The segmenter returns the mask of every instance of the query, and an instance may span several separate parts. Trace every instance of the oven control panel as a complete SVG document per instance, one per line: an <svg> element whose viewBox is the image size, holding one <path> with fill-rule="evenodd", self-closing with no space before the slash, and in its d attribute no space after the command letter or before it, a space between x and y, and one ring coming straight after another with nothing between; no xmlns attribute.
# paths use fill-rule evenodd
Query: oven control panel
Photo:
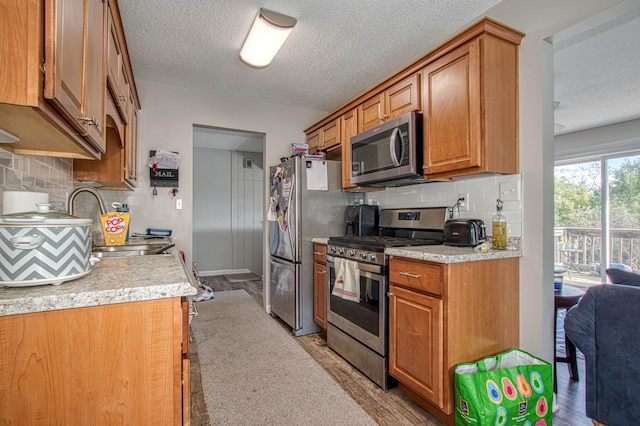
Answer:
<svg viewBox="0 0 640 426"><path fill-rule="evenodd" d="M352 248L329 245L327 251L329 255L336 257L340 257L360 262L371 263L378 265L385 265L385 257L384 253L370 251Z"/></svg>

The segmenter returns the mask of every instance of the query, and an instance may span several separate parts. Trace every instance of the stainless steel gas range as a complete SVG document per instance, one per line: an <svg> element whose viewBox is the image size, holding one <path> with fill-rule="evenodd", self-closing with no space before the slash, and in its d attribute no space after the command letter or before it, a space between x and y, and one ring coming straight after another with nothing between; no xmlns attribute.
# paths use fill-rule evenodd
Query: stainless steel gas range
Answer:
<svg viewBox="0 0 640 426"><path fill-rule="evenodd" d="M378 235L372 236L346 236L329 238L327 264L329 279L327 298L327 342L330 347L384 389L394 386L396 381L388 375L388 259L384 252L386 248L395 247L442 244L444 223L446 219L447 207L400 209L387 209L380 212ZM349 281L350 288L349 297L339 290Z"/></svg>

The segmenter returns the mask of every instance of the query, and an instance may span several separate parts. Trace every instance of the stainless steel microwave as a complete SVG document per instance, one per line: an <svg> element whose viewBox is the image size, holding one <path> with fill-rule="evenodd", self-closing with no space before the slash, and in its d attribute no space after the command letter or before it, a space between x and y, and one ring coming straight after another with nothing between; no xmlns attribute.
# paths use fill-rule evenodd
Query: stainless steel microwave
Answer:
<svg viewBox="0 0 640 426"><path fill-rule="evenodd" d="M355 136L350 139L351 161L351 182L358 185L375 187L386 186L397 186L422 181L422 115L414 111L389 121Z"/></svg>

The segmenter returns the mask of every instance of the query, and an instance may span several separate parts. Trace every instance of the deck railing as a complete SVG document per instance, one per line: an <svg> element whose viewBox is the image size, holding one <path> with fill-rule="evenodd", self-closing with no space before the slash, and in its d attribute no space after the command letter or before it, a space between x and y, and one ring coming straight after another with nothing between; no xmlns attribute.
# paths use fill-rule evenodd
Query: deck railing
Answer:
<svg viewBox="0 0 640 426"><path fill-rule="evenodd" d="M585 228L557 227L554 232L555 238L555 262L559 264L568 264L581 270L596 275L600 275L601 251L601 230L597 228ZM610 263L628 266L634 270L640 269L640 229L611 229L609 245Z"/></svg>

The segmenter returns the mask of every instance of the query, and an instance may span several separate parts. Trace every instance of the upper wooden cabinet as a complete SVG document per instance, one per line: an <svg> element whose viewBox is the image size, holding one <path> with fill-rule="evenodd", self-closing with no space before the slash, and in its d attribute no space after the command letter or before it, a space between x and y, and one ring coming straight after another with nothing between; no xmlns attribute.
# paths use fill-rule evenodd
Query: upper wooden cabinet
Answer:
<svg viewBox="0 0 640 426"><path fill-rule="evenodd" d="M103 0L57 0L45 2L45 98L50 100L74 128L101 152L105 152L104 134L105 130L104 81L104 30L105 4Z"/></svg>
<svg viewBox="0 0 640 426"><path fill-rule="evenodd" d="M125 134L135 135L131 128L125 128L139 106L116 0L50 0L28 1L13 0L3 4L0 16L0 40L12 40L0 47L0 63L12 65L0 68L0 128L19 137L20 141L2 147L17 154L52 156L91 160L100 159L107 149L108 127L114 125L115 121L107 118L107 36L116 33L119 53L117 86L121 96L113 96L120 129L116 132L124 148ZM135 166L127 170L135 170Z"/></svg>
<svg viewBox="0 0 640 426"><path fill-rule="evenodd" d="M123 121L126 124L129 118L129 82L125 67L125 59L122 52L120 38L111 7L109 6L107 26L107 86Z"/></svg>
<svg viewBox="0 0 640 426"><path fill-rule="evenodd" d="M99 158L104 149L104 106L100 105L101 94L100 89L104 90L103 71L104 4L102 0L83 2L75 0L58 0L54 1L14 1L4 2L0 16L0 39L11 42L3 43L0 49L0 63L6 64L0 68L0 128L20 137L20 142L2 146L15 153L91 159Z"/></svg>
<svg viewBox="0 0 640 426"><path fill-rule="evenodd" d="M356 109L352 109L341 116L341 129L342 151L342 189L347 190L358 187L356 185L351 183L351 161L350 138L358 133L358 117Z"/></svg>
<svg viewBox="0 0 640 426"><path fill-rule="evenodd" d="M138 130L138 109L136 100L132 90L129 90L129 98L128 102L129 106L129 116L125 138L125 146L126 166L125 179L131 186L135 186L137 181L137 168L136 164L137 160Z"/></svg>
<svg viewBox="0 0 640 426"><path fill-rule="evenodd" d="M350 159L344 127L356 122L357 134L411 111L423 112L424 176L426 180L484 173L519 173L518 133L518 45L524 35L489 18L484 18L430 52L426 55L361 96L353 100L306 130L308 144L318 146L320 139L320 129L337 119L341 119L342 149L343 179L350 174L346 172ZM351 183L343 180L343 189L353 190ZM373 188L359 188L367 191ZM356 116L351 115L355 108Z"/></svg>
<svg viewBox="0 0 640 426"><path fill-rule="evenodd" d="M382 92L375 95L358 106L358 133L360 133L401 115L408 112L421 109L420 87L420 74L416 73L390 87Z"/></svg>
<svg viewBox="0 0 640 426"><path fill-rule="evenodd" d="M313 153L319 150L329 151L338 147L341 145L341 133L340 129L341 123L340 118L336 118L307 136L306 140L309 147L309 152Z"/></svg>
<svg viewBox="0 0 640 426"><path fill-rule="evenodd" d="M103 189L131 190L136 186L137 178L137 132L139 103L137 98L129 61L124 34L116 1L110 0L106 11L105 22L105 30L106 38L104 52L106 64L106 74L103 81L103 92L105 96L105 118L107 151L99 161L89 161L79 160L74 162L74 179L81 181L95 181L101 183Z"/></svg>
<svg viewBox="0 0 640 426"><path fill-rule="evenodd" d="M490 34L483 34L460 46L429 64L423 69L423 113L424 175L425 179L483 173L518 173L518 47L516 43Z"/></svg>

